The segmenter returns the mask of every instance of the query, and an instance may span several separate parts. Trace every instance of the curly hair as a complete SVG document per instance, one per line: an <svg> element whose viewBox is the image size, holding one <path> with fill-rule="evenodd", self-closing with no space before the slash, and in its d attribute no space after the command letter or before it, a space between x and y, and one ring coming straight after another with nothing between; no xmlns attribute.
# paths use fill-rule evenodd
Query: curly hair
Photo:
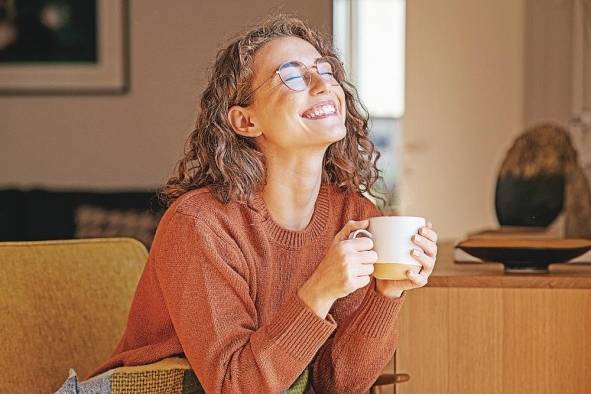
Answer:
<svg viewBox="0 0 591 394"><path fill-rule="evenodd" d="M280 15L261 23L232 41L228 46L218 52L215 63L210 71L209 81L201 97L199 114L195 128L187 139L183 155L175 167L174 174L159 191L159 197L168 206L184 193L196 188L207 187L219 201L226 203L232 200L248 204L253 193L261 189L266 182L265 157L257 147L254 138L245 137L234 132L227 118L228 110L234 105L248 106L252 98L253 59L258 49L274 39L282 37L297 37L311 43L322 56L338 57L331 45L317 32L295 17ZM336 186L343 190L368 193L378 198L372 191L372 187L381 177L376 163L380 156L368 134L368 112L360 101L355 87L345 79L342 67L334 72L344 91L347 109L345 122L346 136L328 147L324 157L322 181Z"/></svg>

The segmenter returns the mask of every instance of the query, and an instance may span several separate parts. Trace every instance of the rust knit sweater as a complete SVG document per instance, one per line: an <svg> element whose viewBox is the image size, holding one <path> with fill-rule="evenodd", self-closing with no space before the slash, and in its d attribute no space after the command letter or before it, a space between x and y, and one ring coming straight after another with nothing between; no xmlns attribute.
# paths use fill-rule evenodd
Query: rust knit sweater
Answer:
<svg viewBox="0 0 591 394"><path fill-rule="evenodd" d="M118 366L147 364L173 355L184 354L207 393L276 393L287 389L309 364L313 362L312 385L317 393L361 393L367 391L393 355L398 339L397 319L403 298L391 299L377 294L374 283L336 301L326 319L321 319L298 298L297 292L326 254L335 235L349 219L360 220L381 214L377 208L360 194L343 192L333 186L321 185L311 222L304 230L294 231L283 228L273 221L260 194L255 196L251 207L235 202L221 204L206 188L185 193L169 207L159 224L149 257L135 294L124 335L110 359L97 369L92 376Z"/></svg>

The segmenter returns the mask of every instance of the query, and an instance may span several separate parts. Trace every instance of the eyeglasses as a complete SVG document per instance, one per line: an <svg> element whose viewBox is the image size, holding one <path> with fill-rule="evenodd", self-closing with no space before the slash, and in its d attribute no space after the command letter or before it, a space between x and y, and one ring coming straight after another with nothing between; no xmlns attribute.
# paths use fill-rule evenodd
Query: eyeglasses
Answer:
<svg viewBox="0 0 591 394"><path fill-rule="evenodd" d="M316 59L314 65L310 67L299 61L291 61L281 64L274 74L267 79L250 92L249 96L243 101L246 101L259 89L277 74L285 86L294 91L304 91L309 85L311 81L311 69L315 69L321 78L332 86L336 86L340 85L339 80L342 74L342 64L338 59L328 56Z"/></svg>

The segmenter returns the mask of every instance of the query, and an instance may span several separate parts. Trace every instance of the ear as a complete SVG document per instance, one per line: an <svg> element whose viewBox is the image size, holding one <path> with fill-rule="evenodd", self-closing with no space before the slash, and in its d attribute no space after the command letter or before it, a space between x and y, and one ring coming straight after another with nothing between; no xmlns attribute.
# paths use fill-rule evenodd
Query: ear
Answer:
<svg viewBox="0 0 591 394"><path fill-rule="evenodd" d="M235 132L240 135L253 138L261 135L261 133L255 125L251 120L250 112L248 108L243 107L239 106L232 106L228 112L228 119L229 123Z"/></svg>

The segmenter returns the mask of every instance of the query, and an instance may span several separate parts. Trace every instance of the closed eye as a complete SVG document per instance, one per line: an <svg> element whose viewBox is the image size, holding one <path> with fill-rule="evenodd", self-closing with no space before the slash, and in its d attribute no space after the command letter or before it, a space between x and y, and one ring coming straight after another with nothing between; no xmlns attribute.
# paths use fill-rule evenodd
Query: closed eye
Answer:
<svg viewBox="0 0 591 394"><path fill-rule="evenodd" d="M301 79L303 77L301 76L297 75L299 76L294 76L288 77L284 80L287 81L285 82L297 79Z"/></svg>

